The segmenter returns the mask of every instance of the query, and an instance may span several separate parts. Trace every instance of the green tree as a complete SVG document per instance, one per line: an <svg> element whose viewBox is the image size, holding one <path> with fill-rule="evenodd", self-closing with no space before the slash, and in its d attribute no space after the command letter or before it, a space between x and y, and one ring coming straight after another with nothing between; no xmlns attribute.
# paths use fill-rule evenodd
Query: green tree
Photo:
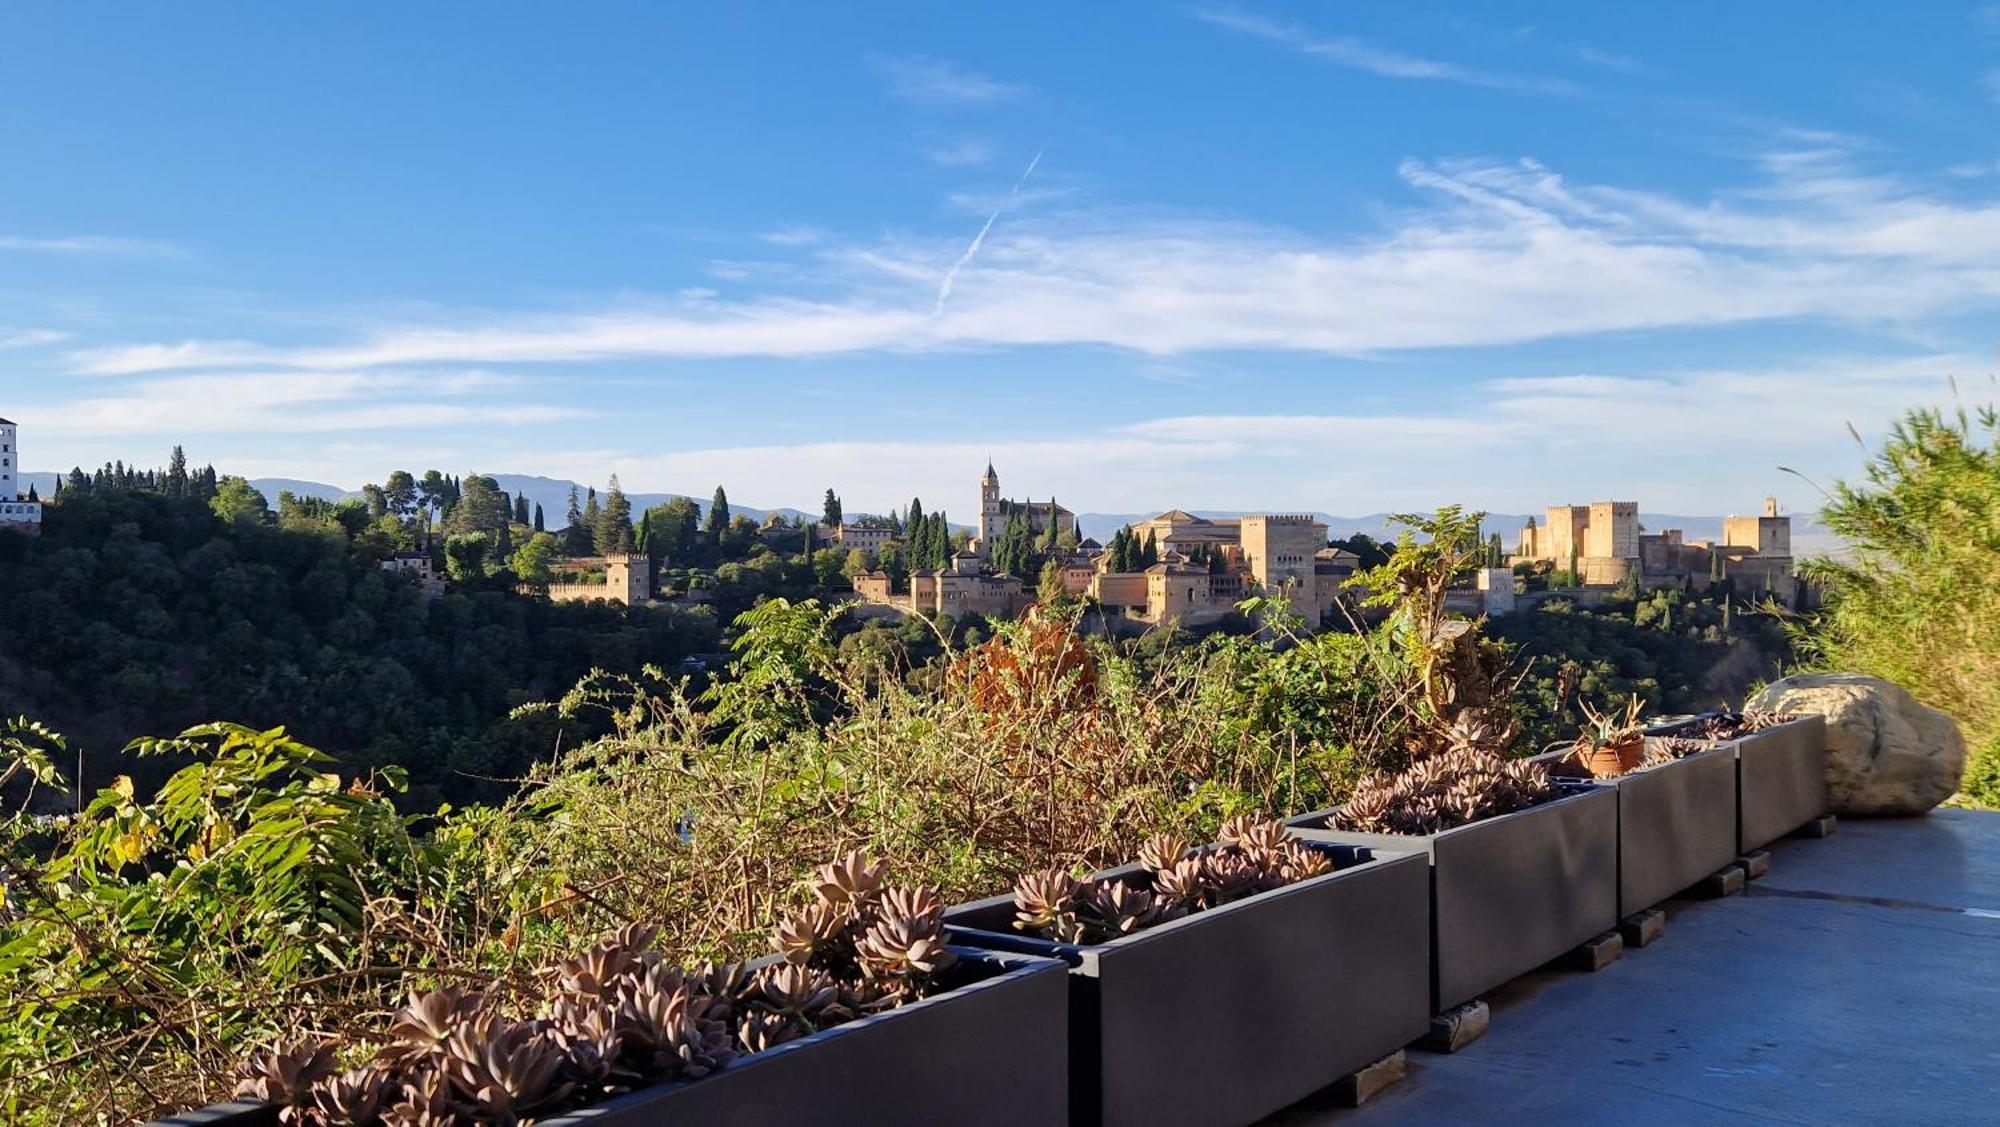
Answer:
<svg viewBox="0 0 2000 1127"><path fill-rule="evenodd" d="M827 488L823 503L822 524L831 529L836 529L842 524L843 516L841 501L832 488Z"/></svg>
<svg viewBox="0 0 2000 1127"><path fill-rule="evenodd" d="M594 542L598 555L632 552L634 546L631 507L617 476L613 474L609 481L605 504L594 527Z"/></svg>
<svg viewBox="0 0 2000 1127"><path fill-rule="evenodd" d="M261 523L269 513L266 498L242 477L233 475L224 478L219 482L215 496L210 501L211 510L221 519L241 523Z"/></svg>
<svg viewBox="0 0 2000 1127"><path fill-rule="evenodd" d="M698 506L688 497L675 497L666 502L648 509L642 518L647 524L647 553L650 559L685 567L697 562L702 540L699 527L700 515Z"/></svg>
<svg viewBox="0 0 2000 1127"><path fill-rule="evenodd" d="M540 533L545 531L545 521L543 509L540 503L536 502L533 506L532 517L532 527L535 532Z"/></svg>
<svg viewBox="0 0 2000 1127"><path fill-rule="evenodd" d="M1067 591L1063 576L1063 570L1060 564L1052 559L1044 563L1038 580L1037 589L1038 601L1044 604L1055 604L1066 597Z"/></svg>
<svg viewBox="0 0 2000 1127"><path fill-rule="evenodd" d="M511 561L511 569L522 582L534 585L546 585L550 580L553 562L559 553L559 546L554 536L544 532L538 532L533 535L514 552Z"/></svg>
<svg viewBox="0 0 2000 1127"><path fill-rule="evenodd" d="M811 556L811 563L813 570L815 583L821 587L836 587L842 579L850 556L835 546L815 551Z"/></svg>
<svg viewBox="0 0 2000 1127"><path fill-rule="evenodd" d="M568 492L565 526L562 530L562 542L564 554L571 557L582 557L592 554L594 537L591 526L586 520L581 504L580 491L573 483Z"/></svg>
<svg viewBox="0 0 2000 1127"><path fill-rule="evenodd" d="M175 444L172 449L163 490L169 497L178 498L188 496L190 482L185 452L181 445Z"/></svg>
<svg viewBox="0 0 2000 1127"><path fill-rule="evenodd" d="M445 554L448 577L456 581L465 582L485 577L485 563L491 544L485 535L477 533L462 533L446 537Z"/></svg>
<svg viewBox="0 0 2000 1127"><path fill-rule="evenodd" d="M721 550L723 535L730 525L731 515L726 492L722 486L718 484L705 516L702 530L707 539L712 550L719 554Z"/></svg>
<svg viewBox="0 0 2000 1127"><path fill-rule="evenodd" d="M406 520L415 514L418 502L418 489L415 480L407 470L395 470L387 476L382 487L387 511Z"/></svg>

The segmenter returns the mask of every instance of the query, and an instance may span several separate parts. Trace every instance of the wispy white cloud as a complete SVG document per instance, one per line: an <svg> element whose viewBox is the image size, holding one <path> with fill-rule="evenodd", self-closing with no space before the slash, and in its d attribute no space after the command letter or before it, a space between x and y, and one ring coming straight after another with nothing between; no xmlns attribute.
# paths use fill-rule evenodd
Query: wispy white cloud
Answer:
<svg viewBox="0 0 2000 1127"><path fill-rule="evenodd" d="M926 505L968 520L977 511L973 477L991 455L1012 495L1046 497L1096 511L1156 511L1167 507L1329 511L1346 515L1456 503L1497 511L1528 512L1572 500L1633 497L1652 512L1749 511L1766 492L1784 493L1799 510L1814 505L1780 463L1825 480L1849 472L1856 457L1846 422L1866 427L1915 403L1949 401L1946 375L1983 370L1969 354L1929 354L1894 358L1824 356L1766 368L1684 370L1625 376L1578 373L1497 379L1436 404L1436 411L1377 414L1314 412L1309 401L1296 413L1168 416L1034 440L853 441L758 445L556 459L537 470L590 481L609 464L629 489L699 491L721 481L736 495L802 504L805 482L834 485L853 511L885 511L919 488ZM1671 458L1637 436L1671 439Z"/></svg>
<svg viewBox="0 0 2000 1127"><path fill-rule="evenodd" d="M765 233L760 237L766 242L776 246L789 247L807 246L826 241L829 233L819 228L807 225L787 225Z"/></svg>
<svg viewBox="0 0 2000 1127"><path fill-rule="evenodd" d="M888 78L891 92L898 98L918 104L972 104L996 102L1016 97L1025 92L1026 86L995 79L947 60L923 56L895 57L876 57L873 64Z"/></svg>
<svg viewBox="0 0 2000 1127"><path fill-rule="evenodd" d="M125 435L254 435L360 432L476 424L513 427L580 417L587 413L577 408L526 403L491 394L518 386L516 377L477 371L275 371L221 374L207 373L154 378L69 401L37 426L38 433L70 439Z"/></svg>
<svg viewBox="0 0 2000 1127"><path fill-rule="evenodd" d="M1751 186L1697 198L1571 180L1536 161L1408 161L1400 171L1416 200L1370 237L1328 238L1290 229L1113 208L1025 209L969 246L939 238L817 243L781 269L744 266L739 277L766 292L741 299L683 296L581 314L487 315L379 330L320 347L275 348L238 341L143 343L76 352L81 371L102 374L246 366L344 370L401 366L575 362L631 357L794 357L880 350L1105 345L1156 357L1236 348L1355 355L1406 349L1474 347L1614 331L1696 327L1788 319L1903 329L1927 319L1992 305L2000 291L2000 205L1861 171L1837 138L1800 137L1766 155ZM950 303L937 312L947 278ZM823 296L785 297L784 288Z"/></svg>
<svg viewBox="0 0 2000 1127"><path fill-rule="evenodd" d="M933 163L947 167L973 167L988 164L998 156L999 148L993 141L984 138L968 137L934 144L924 149L924 156Z"/></svg>
<svg viewBox="0 0 2000 1127"><path fill-rule="evenodd" d="M1637 77L1658 77L1665 73L1661 68L1628 55L1600 48L1587 43L1571 44L1571 52L1581 61L1604 70Z"/></svg>
<svg viewBox="0 0 2000 1127"><path fill-rule="evenodd" d="M1491 88L1554 94L1574 92L1573 85L1563 80L1493 73L1410 54L1355 37L1321 34L1304 27L1237 9L1204 7L1192 10L1194 18L1233 31L1278 44L1325 62L1389 78L1444 81Z"/></svg>
<svg viewBox="0 0 2000 1127"><path fill-rule="evenodd" d="M21 329L19 330L0 330L0 349L38 347L61 342L70 339L72 334L61 331L45 329Z"/></svg>
<svg viewBox="0 0 2000 1127"><path fill-rule="evenodd" d="M52 254L139 257L183 257L186 251L172 242L121 237L90 235L39 237L16 235L0 235L0 251L14 251Z"/></svg>

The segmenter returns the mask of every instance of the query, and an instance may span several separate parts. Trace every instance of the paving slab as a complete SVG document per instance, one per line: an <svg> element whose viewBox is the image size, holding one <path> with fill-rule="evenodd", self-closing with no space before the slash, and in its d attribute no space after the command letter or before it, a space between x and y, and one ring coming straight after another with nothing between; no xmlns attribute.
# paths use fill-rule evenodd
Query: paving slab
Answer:
<svg viewBox="0 0 2000 1127"><path fill-rule="evenodd" d="M1651 1124L2000 1123L2000 814L1942 810L1924 819L1842 820L1839 834L1820 840L1789 839L1774 844L1771 875L1726 900L1669 902L1670 941L1633 951L1598 975L1540 971L1489 995L1492 1028L1483 1039L1454 1055L1412 1054L1406 1080L1358 1110L1298 1107L1266 1121L1269 1125L1529 1122Z"/></svg>

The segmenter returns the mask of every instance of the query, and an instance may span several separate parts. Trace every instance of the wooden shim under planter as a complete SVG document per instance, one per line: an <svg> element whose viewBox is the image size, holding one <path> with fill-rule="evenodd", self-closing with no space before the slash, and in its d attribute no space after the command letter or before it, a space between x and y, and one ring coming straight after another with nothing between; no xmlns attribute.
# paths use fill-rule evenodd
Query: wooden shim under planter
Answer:
<svg viewBox="0 0 2000 1127"><path fill-rule="evenodd" d="M1441 1053L1454 1053L1475 1042L1486 1034L1490 1026L1490 1007L1483 1001L1474 1000L1435 1015L1431 1019L1428 1031L1416 1044L1418 1048Z"/></svg>
<svg viewBox="0 0 2000 1127"><path fill-rule="evenodd" d="M1316 845L1347 864L1342 869L1100 944L1061 944L1014 932L1011 895L951 907L944 918L956 942L1059 956L1070 963L1072 1119L1079 1123L1170 1125L1244 1124L1305 1098L1419 1037L1428 1022L1428 873L1421 856ZM1138 871L1127 865L1098 875L1114 879Z"/></svg>
<svg viewBox="0 0 2000 1127"><path fill-rule="evenodd" d="M1422 851L1431 860L1432 873L1432 1013L1451 1009L1554 959L1592 937L1615 927L1618 921L1618 796L1614 788L1584 785L1555 801L1430 835L1385 835L1323 829L1329 810L1290 819L1287 824L1302 838L1383 849Z"/></svg>
<svg viewBox="0 0 2000 1127"><path fill-rule="evenodd" d="M537 1121L540 1127L651 1127L663 1123L825 1125L951 1122L1007 1127L1025 1123L1063 1123L1067 1114L1067 978L1061 961L954 946L964 964L984 977L909 1005L846 1023L750 1056L699 1080L660 1084ZM157 1121L152 1127L264 1127L277 1122L275 1107L229 1103Z"/></svg>
<svg viewBox="0 0 2000 1127"><path fill-rule="evenodd" d="M1398 1050L1341 1079L1334 1087L1334 1097L1338 1105L1351 1108L1359 1107L1389 1088L1405 1079L1407 1075L1407 1058L1403 1048Z"/></svg>
<svg viewBox="0 0 2000 1127"><path fill-rule="evenodd" d="M1648 908L1632 915L1621 921L1618 930L1626 948L1642 948L1663 938L1666 930L1667 918L1664 912L1657 908Z"/></svg>

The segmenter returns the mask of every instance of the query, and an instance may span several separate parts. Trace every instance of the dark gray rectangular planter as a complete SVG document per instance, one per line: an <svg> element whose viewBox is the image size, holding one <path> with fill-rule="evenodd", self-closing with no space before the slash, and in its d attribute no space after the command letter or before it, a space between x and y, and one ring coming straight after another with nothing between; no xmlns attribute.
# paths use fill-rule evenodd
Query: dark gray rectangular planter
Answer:
<svg viewBox="0 0 2000 1127"><path fill-rule="evenodd" d="M1101 944L1073 945L1046 941L1014 931L1012 896L1000 896L948 909L945 922L960 942L1061 957L1071 965L1071 1076L1075 1122L1120 1125L1219 1125L1252 1123L1421 1037L1428 1025L1428 911L1425 863L1419 856L1322 846L1347 868ZM1135 865L1097 875L1112 878L1138 873Z"/></svg>
<svg viewBox="0 0 2000 1127"><path fill-rule="evenodd" d="M1525 810L1428 835L1385 835L1323 829L1329 810L1301 816L1287 824L1304 839L1424 853L1429 859L1432 879L1431 1006L1437 1012L1465 1003L1614 927L1618 921L1618 798L1612 788L1583 786L1568 796Z"/></svg>
<svg viewBox="0 0 2000 1127"><path fill-rule="evenodd" d="M1828 812L1826 731L1824 716L1808 715L1737 740L1737 751L1741 809L1739 847L1746 851L1767 844Z"/></svg>
<svg viewBox="0 0 2000 1127"><path fill-rule="evenodd" d="M1620 919L1661 902L1727 866L1737 855L1737 771L1733 747L1722 745L1626 775L1593 781L1618 793L1618 835L1619 915ZM1566 757L1569 752L1557 752L1551 757Z"/></svg>
<svg viewBox="0 0 2000 1127"><path fill-rule="evenodd" d="M1825 717L1809 715L1728 742L1736 749L1739 812L1737 845L1740 853L1764 846L1828 812ZM1694 726L1694 721L1654 729L1650 734L1677 735Z"/></svg>
<svg viewBox="0 0 2000 1127"><path fill-rule="evenodd" d="M964 965L987 976L906 1006L853 1021L737 1061L707 1078L646 1088L540 1122L543 1127L651 1127L667 1123L715 1125L985 1124L992 1127L1067 1122L1068 994L1065 963L1044 958L954 946ZM230 1103L159 1121L153 1127L265 1127L276 1122L275 1109L265 1105Z"/></svg>

